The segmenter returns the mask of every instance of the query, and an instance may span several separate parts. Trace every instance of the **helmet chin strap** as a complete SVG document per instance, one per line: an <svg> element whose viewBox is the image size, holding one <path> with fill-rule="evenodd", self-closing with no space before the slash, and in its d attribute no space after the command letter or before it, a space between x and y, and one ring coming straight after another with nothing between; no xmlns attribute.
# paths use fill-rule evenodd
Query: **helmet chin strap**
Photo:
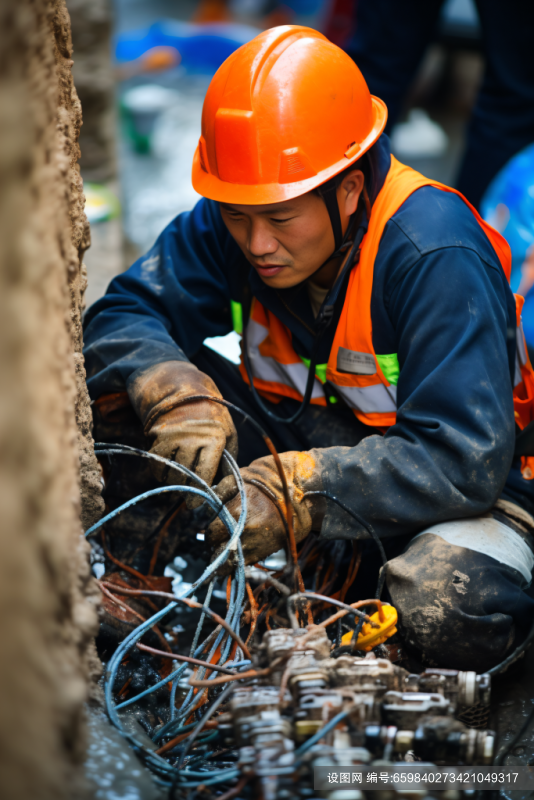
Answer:
<svg viewBox="0 0 534 800"><path fill-rule="evenodd" d="M317 191L324 201L330 220L334 236L334 241L335 247L334 251L313 274L315 274L333 259L344 255L353 242L356 229L356 211L350 218L345 235L343 235L342 228L341 219L337 197L338 182L338 176L335 176L324 184L318 187ZM368 219L370 218L371 208L370 201L365 183L362 192Z"/></svg>
<svg viewBox="0 0 534 800"><path fill-rule="evenodd" d="M343 242L343 237L341 221L337 196L338 183L336 175L324 184L318 187L317 191L324 201L331 223L334 236L335 249L334 254L338 252ZM330 259L334 256L330 256Z"/></svg>

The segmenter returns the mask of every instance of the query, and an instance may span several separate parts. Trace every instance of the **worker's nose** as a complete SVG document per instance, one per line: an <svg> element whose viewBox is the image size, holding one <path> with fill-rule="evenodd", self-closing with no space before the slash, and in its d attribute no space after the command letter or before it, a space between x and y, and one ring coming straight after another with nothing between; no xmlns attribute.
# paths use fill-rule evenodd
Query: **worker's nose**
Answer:
<svg viewBox="0 0 534 800"><path fill-rule="evenodd" d="M278 248L278 243L272 234L266 221L261 219L255 220L253 219L250 224L248 247L249 251L253 257L258 258L268 255L274 254Z"/></svg>

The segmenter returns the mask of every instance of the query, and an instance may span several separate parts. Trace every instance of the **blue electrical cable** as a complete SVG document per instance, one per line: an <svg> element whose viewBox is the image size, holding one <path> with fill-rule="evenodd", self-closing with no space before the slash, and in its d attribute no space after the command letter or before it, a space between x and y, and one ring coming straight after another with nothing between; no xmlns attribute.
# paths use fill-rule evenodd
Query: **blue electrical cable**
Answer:
<svg viewBox="0 0 534 800"><path fill-rule="evenodd" d="M98 531L101 527L127 509L150 497L165 493L174 492L185 492L195 494L205 498L210 504L214 511L220 512L223 507L220 503L216 505L208 494L204 490L193 487L188 487L181 485L169 485L171 486L160 487L150 490L139 495L128 501L102 518L87 530L85 534L86 538L88 538Z"/></svg>
<svg viewBox="0 0 534 800"><path fill-rule="evenodd" d="M176 696L178 685L178 679L175 679L172 684L170 696L170 721L173 721L176 715ZM190 652L190 656L194 656L194 652L197 646L204 620L205 620L206 614L202 612L194 637ZM210 583L203 606L209 607L215 583L214 578Z"/></svg>
<svg viewBox="0 0 534 800"><path fill-rule="evenodd" d="M144 748L142 744L124 730L117 715L117 709L136 701L166 684L173 678L173 707L179 677L187 668L187 664L181 666L172 674L129 701L113 708L112 691L118 667L123 657L145 632L177 605L180 599L186 598L207 581L228 558L231 550L237 549L236 581L231 583L233 590L237 582L237 596L232 597L227 612L227 622L234 631L239 633L239 625L243 609L246 585L243 553L239 539L244 528L247 512L244 485L237 465L225 451L224 456L236 480L241 500L241 512L237 525L211 488L186 468L150 453L123 445L96 444L95 448L99 454L131 454L160 461L200 484L201 490L179 484L143 494L117 509L87 531L87 536L91 536L103 525L122 511L155 494L172 491L188 492L202 496L221 519L229 531L230 539L223 550L190 589L175 602L171 603L140 626L127 637L110 661L106 674L106 703L111 720L145 760L155 773L164 778L156 777L157 782L166 787L174 786L177 778L181 787L197 787L196 783L184 782L168 763ZM219 632L212 649L212 656L222 640L227 637L218 663L226 661L233 640L224 629ZM226 772L219 772L215 778L203 780L205 784L223 783L239 775L239 770L230 770ZM199 638L207 607L212 597L208 589L206 607L202 609L202 620L197 629L196 643ZM211 636L196 650L195 655L203 653ZM249 661L237 661L237 666L248 666ZM163 779L175 774L172 783ZM154 738L162 736L169 723ZM169 720L173 728L179 720Z"/></svg>
<svg viewBox="0 0 534 800"><path fill-rule="evenodd" d="M185 768L179 772L187 778L192 777L197 778L195 777L201 778L207 775L213 774L214 770L206 770L205 772L189 770ZM227 768L219 772L220 776L221 776L228 772L233 772L236 770L233 768Z"/></svg>
<svg viewBox="0 0 534 800"><path fill-rule="evenodd" d="M203 703L203 693L199 694L196 699L192 697L194 690L192 687L185 699L179 713L176 718L176 723L187 717L196 710L197 707ZM239 621L241 617L243 608L238 607L234 598L235 590L235 582L232 582L230 601L227 613L226 621L230 623L231 627L235 630L235 626L239 627ZM232 643L232 640L228 632L223 629L213 645L210 653L206 660L210 661L223 638L227 636L218 664L225 661ZM201 667L198 673L198 678L203 679L207 668ZM238 539L238 557L243 560L241 544ZM217 676L214 674L207 679L212 680ZM234 617L233 622L233 626L231 620L232 616ZM169 735L170 729L165 734Z"/></svg>
<svg viewBox="0 0 534 800"><path fill-rule="evenodd" d="M245 564L240 541L237 539L238 564L237 569L237 599L234 599L235 587L235 582L232 582L230 599L226 619L234 631L239 632L239 625L244 606L245 584ZM179 726L181 721L192 713L202 701L202 694L195 701L194 692L192 688L188 693L183 702L179 713L174 715L174 719ZM247 510L247 500L243 482L238 467L230 456L226 460L234 476L239 490L241 503L241 517L246 516ZM226 637L226 641L223 647L220 658L218 663L225 662L232 643L229 634L222 630L214 643L206 660L210 661L224 637ZM176 732L176 728L173 724L168 726L164 734L169 735ZM199 680L204 677L206 669L201 667L198 674ZM211 680L217 676L213 675L207 680Z"/></svg>
<svg viewBox="0 0 534 800"><path fill-rule="evenodd" d="M347 710L341 712L328 722L323 728L318 731L309 739L295 751L295 756L299 757L303 755L322 738L340 722L347 717L350 712L351 711Z"/></svg>
<svg viewBox="0 0 534 800"><path fill-rule="evenodd" d="M176 676L183 673L188 668L189 664L185 663L167 677L143 692L116 706L116 709L122 708L135 702L145 696L155 691L170 682ZM217 647L217 643L222 637L224 633L228 633L222 629L213 647L209 657L212 657ZM141 627L145 627L147 623L149 623L155 618L153 617L132 632L122 644L124 645L131 636L140 630ZM201 645L194 654L197 658L203 651L203 645ZM173 607L176 607L179 602L185 598L179 597L176 602L169 604ZM206 668L201 667L202 675L205 674ZM168 611L169 605L161 611ZM210 609L206 609L205 611L209 616ZM141 637L145 631L144 629L140 635ZM111 661L108 666L108 670L110 669ZM114 659L116 654L111 658ZM160 614L163 612L157 612Z"/></svg>
<svg viewBox="0 0 534 800"><path fill-rule="evenodd" d="M202 613L197 627L191 647L190 651L190 655L193 656L193 651L196 649L205 617L206 615ZM215 578L210 583L204 604L205 606L209 607L215 583Z"/></svg>
<svg viewBox="0 0 534 800"><path fill-rule="evenodd" d="M113 703L113 688L119 666L124 656L148 630L197 589L211 579L192 649L197 657L204 652L212 633L204 643L196 647L205 617L209 612L214 583L212 576L228 558L232 550L236 550L237 559L231 597L225 620L238 635L244 605L246 586L245 567L240 538L244 528L247 512L246 494L239 470L232 458L225 452L224 457L234 475L239 491L241 503L241 513L237 524L210 487L196 475L180 465L149 453L121 445L95 445L99 454L131 454L160 461L197 482L202 488L178 484L146 492L114 510L87 531L86 536L91 536L101 527L123 511L151 496L172 491L195 494L202 497L221 519L229 532L229 540L219 555L207 568L202 575L183 595L154 615L126 637L110 660L106 673L105 692L107 710L111 721L153 771L158 784L170 789L174 784L184 788L196 788L199 780L191 782L187 778L202 778L203 785L213 785L225 783L239 777L239 769L228 768L197 773L186 769L179 772L161 757L146 749L143 744L125 730L117 713L121 709L134 703L172 681L172 715L179 678L188 668L187 664L182 665L167 677L136 696L116 706ZM169 720L154 737L155 741L170 734L170 729L180 723L185 714L190 715L195 709L196 697L188 703L186 698L177 717ZM222 627L211 646L209 660L223 641L218 665L226 662L233 639L226 630ZM252 662L243 660L227 663L239 668L246 667ZM219 735L215 731L198 741L201 745ZM196 723L185 726L181 723L180 733L196 727ZM205 761L205 755L199 759Z"/></svg>
<svg viewBox="0 0 534 800"><path fill-rule="evenodd" d="M177 786L184 788L197 788L201 782L204 786L214 785L226 782L238 777L239 777L240 773L239 769L234 769L236 770L225 772L223 776L218 776L200 781L196 780L195 782L183 782L178 778Z"/></svg>
<svg viewBox="0 0 534 800"><path fill-rule="evenodd" d="M139 701L144 697L154 692L168 684L172 680L179 679L180 675L187 669L188 665L186 662L179 668L170 674L170 675L142 692L115 706L115 710L119 710Z"/></svg>
<svg viewBox="0 0 534 800"><path fill-rule="evenodd" d="M239 538L243 532L247 511L246 497L239 469L229 454L225 451L224 456L237 482L241 501L241 513L238 522L234 520L210 487L196 475L180 465L157 456L125 446L96 445L99 454L113 453L138 455L162 462L202 484L202 489L179 484L148 491L129 501L103 518L86 532L87 537L91 536L105 524L122 512L148 497L172 491L184 492L201 496L221 519L229 531L230 538L220 554L207 568L199 579L181 596L140 625L126 637L110 660L106 671L105 692L106 706L110 720L156 773L164 777L175 775L176 770L163 759L147 749L131 734L125 730L118 715L118 710L133 703L173 681L173 689L177 684L179 677L187 668L187 664L182 665L169 676L134 697L118 705L113 704L113 688L119 666L123 658L142 636L168 613L208 580L227 559L232 549L237 549L238 563L236 569L236 581L231 583L236 595L227 612L227 621L235 632L239 633L239 623L244 605L245 585L244 558ZM232 640L228 632L222 628L212 648L211 658L222 638L227 637L219 662L226 661ZM219 783L238 775L240 771L231 769L226 772L219 772L214 779L208 779L209 783ZM169 722L176 724L182 716L183 705L177 718ZM202 607L203 618L210 612L206 605ZM204 652L205 642L197 648L196 653ZM188 786L181 780L178 774L179 786ZM159 780L164 786L171 786L166 780ZM161 738L162 728L154 738ZM211 601L211 593L208 589L207 600ZM187 714L191 713L194 708L187 708Z"/></svg>

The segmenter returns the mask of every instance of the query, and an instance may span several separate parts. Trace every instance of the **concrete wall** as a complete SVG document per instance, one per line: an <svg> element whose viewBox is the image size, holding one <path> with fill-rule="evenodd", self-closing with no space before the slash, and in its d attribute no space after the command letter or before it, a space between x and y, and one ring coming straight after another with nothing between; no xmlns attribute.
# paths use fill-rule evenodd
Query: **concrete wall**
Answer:
<svg viewBox="0 0 534 800"><path fill-rule="evenodd" d="M58 800L83 797L79 766L84 756L84 703L98 668L93 649L98 593L90 574L79 514L87 525L102 513L98 470L91 447L89 407L81 355L80 309L85 280L80 258L88 244L88 227L83 212L82 188L77 165L80 106L72 84L69 22L63 0L4 0L0 5L0 780L1 800ZM85 497L83 511L81 505L80 464Z"/></svg>

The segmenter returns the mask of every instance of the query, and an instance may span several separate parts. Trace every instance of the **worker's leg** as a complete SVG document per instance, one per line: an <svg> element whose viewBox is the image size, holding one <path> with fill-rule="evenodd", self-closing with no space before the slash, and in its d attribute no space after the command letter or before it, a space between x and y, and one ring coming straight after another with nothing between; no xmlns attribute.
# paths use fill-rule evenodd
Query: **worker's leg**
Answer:
<svg viewBox="0 0 534 800"><path fill-rule="evenodd" d="M388 132L398 119L406 93L427 48L433 38L443 0L360 0L355 4L356 14L355 32L346 49L362 72L372 94L381 98L388 106Z"/></svg>
<svg viewBox="0 0 534 800"><path fill-rule="evenodd" d="M483 672L503 660L526 636L532 624L534 601L525 591L530 583L534 559L531 534L526 531L534 529L534 520L515 506L523 521L519 523L509 520L498 511L479 518L441 523L424 532L412 540L403 554L389 562L387 568L387 585L392 603L399 612L399 628L408 648L427 665Z"/></svg>
<svg viewBox="0 0 534 800"><path fill-rule="evenodd" d="M202 347L198 354L191 359L198 368L212 378L224 398L240 408L260 424L270 437L279 452L294 450L305 451L315 447L327 447L339 445L356 446L366 435L377 434L376 430L361 423L349 408L339 403L329 407L309 405L299 421L290 425L275 422L259 408L248 386L243 380L237 366L207 347ZM236 412L231 411L238 435L238 466L246 466L257 458L267 455L266 445L257 431ZM264 400L264 405L276 415L289 419L300 406L300 402L290 399L284 399L277 404Z"/></svg>
<svg viewBox="0 0 534 800"><path fill-rule="evenodd" d="M486 63L484 78L472 115L469 127L465 154L457 182L457 187L473 205L478 206L485 190L494 176L512 156L534 141L534 59L532 55L532 46L534 39L534 3L517 0L510 0L505 5L499 0L476 0L481 22Z"/></svg>

